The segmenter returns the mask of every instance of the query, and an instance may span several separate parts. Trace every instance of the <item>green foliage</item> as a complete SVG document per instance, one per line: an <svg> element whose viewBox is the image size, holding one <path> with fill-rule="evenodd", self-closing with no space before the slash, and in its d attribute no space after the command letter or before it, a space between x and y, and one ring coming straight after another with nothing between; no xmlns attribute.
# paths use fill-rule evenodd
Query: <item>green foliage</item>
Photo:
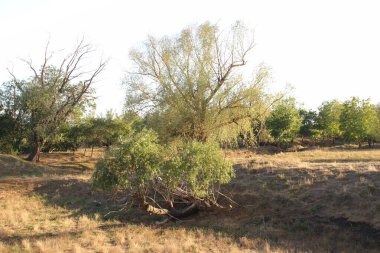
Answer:
<svg viewBox="0 0 380 253"><path fill-rule="evenodd" d="M47 141L43 147L42 151L46 152L55 150L56 151L66 151L68 150L75 151L83 145L85 141L85 134L86 128L84 128L83 124L79 122L73 125L66 123L59 127L56 134Z"/></svg>
<svg viewBox="0 0 380 253"><path fill-rule="evenodd" d="M14 86L14 82L11 81L3 83L0 87L0 152L7 153L18 152L22 150L23 146L23 141L28 133L25 128L26 124L26 118L23 110L20 110L21 104L20 94Z"/></svg>
<svg viewBox="0 0 380 253"><path fill-rule="evenodd" d="M178 155L173 157L167 162L163 168L163 173L162 177L166 185L173 190L180 185L184 185L191 195L195 197L202 198L213 194L215 189L216 185L227 183L234 177L234 172L231 164L224 159L221 153L219 146L215 143L210 142L204 143L193 141L184 145Z"/></svg>
<svg viewBox="0 0 380 253"><path fill-rule="evenodd" d="M322 132L322 136L327 138L331 138L334 142L334 139L341 136L341 123L340 119L343 107L343 105L337 100L331 100L333 101L329 101L322 103L322 104L319 108L318 121L318 125Z"/></svg>
<svg viewBox="0 0 380 253"><path fill-rule="evenodd" d="M122 189L128 189L140 196L148 196L152 194L151 190L162 195L166 199L171 199L175 198L175 192L179 189L189 197L196 198L204 198L213 195L217 185L229 182L234 177L234 172L231 164L225 161L217 144L213 143L202 143L193 141L187 144L181 145L175 149L164 152L165 148L158 144L157 134L150 130L144 130L128 135L119 147L111 149L106 156L97 163L96 170L92 178L94 186L107 190Z"/></svg>
<svg viewBox="0 0 380 253"><path fill-rule="evenodd" d="M53 54L46 49L43 62L40 67L33 66L32 60L24 60L31 71L32 75L26 80L19 80L16 76L11 73L12 80L3 84L0 88L2 101L0 109L8 113L17 124L15 128L18 135L27 140L30 147L30 152L28 160L38 161L39 153L46 143L50 143L54 142L62 126L66 123L72 115L92 104L94 90L91 85L95 77L104 69L105 63L101 61L98 67L91 71L86 71L83 67L83 62L86 57L93 52L91 46L80 41L71 54L62 59L58 68L50 64ZM21 143L19 139L16 143L19 145Z"/></svg>
<svg viewBox="0 0 380 253"><path fill-rule="evenodd" d="M85 129L83 135L84 133L84 143L88 146L105 146L108 148L112 145L121 141L121 137L129 131L130 131L131 124L133 122L128 122L120 117L116 116L111 112L107 112L106 116L102 117L90 118L83 122L81 128Z"/></svg>
<svg viewBox="0 0 380 253"><path fill-rule="evenodd" d="M14 149L14 136L15 132L14 130L15 124L13 119L7 115L0 115L0 152L3 153L11 153Z"/></svg>
<svg viewBox="0 0 380 253"><path fill-rule="evenodd" d="M296 103L294 98L289 98L281 101L274 107L266 123L271 134L275 139L279 143L288 143L292 142L299 132L302 124L302 120L298 110L296 107Z"/></svg>
<svg viewBox="0 0 380 253"><path fill-rule="evenodd" d="M125 80L127 90L126 108L141 113L145 115L147 125L158 132L162 140L168 141L178 137L194 140L203 141L210 139L215 139L219 141L234 141L241 132L252 132L251 121L269 106L271 98L264 93L264 87L269 79L269 69L261 65L252 81L245 80L240 69L246 64L246 58L253 45L253 41L248 30L238 21L227 33L220 32L217 26L207 22L197 26L183 29L180 33L172 37L165 37L158 39L151 37L140 47L131 51L130 56L134 67Z"/></svg>
<svg viewBox="0 0 380 253"><path fill-rule="evenodd" d="M91 147L108 147L121 142L122 136L128 134L131 130L132 125L135 124L135 119L129 119L115 115L111 112L107 112L106 116L81 118L75 119L60 126L59 130L57 132L45 145L44 151L58 150L63 151L69 150L76 151L80 146Z"/></svg>
<svg viewBox="0 0 380 253"><path fill-rule="evenodd" d="M315 139L319 137L320 135L319 127L318 122L318 113L312 110L306 111L308 110L300 109L299 113L302 119L302 124L300 130L300 135L303 137L309 137Z"/></svg>
<svg viewBox="0 0 380 253"><path fill-rule="evenodd" d="M160 169L163 159L161 146L158 143L157 136L153 131L144 129L140 132L134 133L126 136L122 144L108 152L104 158L99 160L92 178L94 186L104 189L116 189L114 188L128 189L132 190L143 196L151 186L153 179L159 175Z"/></svg>
<svg viewBox="0 0 380 253"><path fill-rule="evenodd" d="M353 97L353 98L343 103L343 108L340 119L341 125L341 129L343 136L346 141L353 142L357 142L360 147L363 141L370 141L374 140L379 139L380 133L379 123L379 119L377 115L376 107L367 100L361 100L357 97Z"/></svg>

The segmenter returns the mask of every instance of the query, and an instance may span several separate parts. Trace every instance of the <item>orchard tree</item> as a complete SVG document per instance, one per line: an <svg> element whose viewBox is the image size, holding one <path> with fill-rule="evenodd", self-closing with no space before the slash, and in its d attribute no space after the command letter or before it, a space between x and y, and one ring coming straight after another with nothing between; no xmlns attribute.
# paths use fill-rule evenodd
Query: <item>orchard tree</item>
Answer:
<svg viewBox="0 0 380 253"><path fill-rule="evenodd" d="M27 160L34 161L38 161L41 149L49 138L53 137L59 127L73 112L77 108L85 107L93 98L94 91L92 85L95 79L104 69L106 62L102 60L91 70L86 70L84 64L86 60L94 51L91 45L87 44L82 40L77 45L72 52L62 59L57 67L51 64L54 54L49 52L47 45L42 64L40 67L34 66L31 59L24 61L32 72L32 76L26 80L20 80L10 71L12 78L11 82L7 83L7 89L14 92L8 92L7 101L11 104L10 109L15 115L13 117L23 121L30 134L29 138L31 149Z"/></svg>
<svg viewBox="0 0 380 253"><path fill-rule="evenodd" d="M248 82L243 79L242 69L247 63L247 58L254 45L251 33L238 21L229 31L221 32L217 26L207 22L197 26L183 29L180 34L170 37L165 37L158 39L150 36L141 47L131 50L130 57L133 63L133 70L129 72L125 80L127 90L126 109L146 114L147 123L159 133L161 138L179 137L201 141L205 141L211 137L223 140L235 138L240 132L252 131L251 125L252 119L258 115L268 100L262 89L270 76L267 68L263 66L259 68L254 79Z"/></svg>
<svg viewBox="0 0 380 253"><path fill-rule="evenodd" d="M340 119L341 123L341 129L345 140L351 142L356 142L361 147L363 142L367 141L370 147L371 147L374 141L379 138L380 134L379 123L379 119L377 115L376 107L370 103L369 99L365 100L361 100L356 97L354 97L349 100L343 103L343 108Z"/></svg>
<svg viewBox="0 0 380 253"><path fill-rule="evenodd" d="M287 98L278 103L273 109L270 115L267 120L267 126L272 136L279 144L283 144L283 143L287 144L293 142L300 130L302 124L302 120L298 110L296 106L296 102L294 98Z"/></svg>
<svg viewBox="0 0 380 253"><path fill-rule="evenodd" d="M337 100L330 100L332 101L327 101L323 103L322 104L319 108L318 119L318 124L320 129L321 129L323 140L327 138L331 139L333 144L334 144L336 138L341 136L341 129L340 125L341 123L340 118L342 111L343 107L341 103Z"/></svg>

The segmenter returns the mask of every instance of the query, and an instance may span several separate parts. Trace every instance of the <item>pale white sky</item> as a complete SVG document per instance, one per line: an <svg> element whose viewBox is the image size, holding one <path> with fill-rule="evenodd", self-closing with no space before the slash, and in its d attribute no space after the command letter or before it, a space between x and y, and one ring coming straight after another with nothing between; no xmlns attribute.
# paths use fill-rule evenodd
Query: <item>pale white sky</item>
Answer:
<svg viewBox="0 0 380 253"><path fill-rule="evenodd" d="M128 68L128 50L146 38L148 34L159 36L175 34L188 25L201 23L205 21L217 22L223 29L237 20L241 20L255 31L255 47L248 67L253 69L255 65L263 62L272 68L274 80L273 89L281 89L289 82L295 89L293 95L308 108L317 108L323 101L335 98L343 100L355 95L364 98L371 97L373 103L380 103L380 2L373 0L342 1L320 0L279 1L209 0L178 1L172 0L142 0L138 1L106 0L102 1L88 0L0 0L0 83L10 79L5 67L14 66L16 73L22 63L16 59L31 57L37 63L41 60L46 43L50 37L51 49L72 48L76 41L84 35L87 41L96 46L100 54L110 59L109 65L96 84L97 96L97 112L104 112L109 108L121 113L124 96L124 91L120 85L124 73Z"/></svg>

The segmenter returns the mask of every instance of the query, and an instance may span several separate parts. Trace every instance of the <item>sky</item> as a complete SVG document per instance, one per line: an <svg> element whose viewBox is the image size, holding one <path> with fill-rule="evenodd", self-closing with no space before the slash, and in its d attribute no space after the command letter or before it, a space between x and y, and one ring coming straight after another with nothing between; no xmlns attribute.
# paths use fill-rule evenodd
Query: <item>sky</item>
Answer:
<svg viewBox="0 0 380 253"><path fill-rule="evenodd" d="M246 67L254 70L257 65L263 63L272 69L273 82L269 85L273 91L283 90L288 83L294 88L291 94L307 109L316 109L324 101L336 98L343 101L351 97L370 98L373 103L380 103L380 18L378 1L360 0L355 1L323 0L316 1L302 0L275 1L237 0L232 1L218 0L195 0L191 1L159 0L141 0L137 1L117 0L0 0L0 84L10 79L7 68L11 68L19 76L26 78L31 72L26 72L25 65L19 59L32 59L36 65L42 60L46 42L50 41L49 48L54 51L73 48L78 40L83 37L97 49L97 55L110 60L107 67L95 84L97 100L97 113L102 114L111 109L116 112L121 113L125 94L122 85L123 76L130 66L128 55L129 50L145 40L149 34L158 37L169 35L174 35L189 25L196 25L208 21L218 24L222 29L227 29L235 20L241 20L255 32L255 45Z"/></svg>

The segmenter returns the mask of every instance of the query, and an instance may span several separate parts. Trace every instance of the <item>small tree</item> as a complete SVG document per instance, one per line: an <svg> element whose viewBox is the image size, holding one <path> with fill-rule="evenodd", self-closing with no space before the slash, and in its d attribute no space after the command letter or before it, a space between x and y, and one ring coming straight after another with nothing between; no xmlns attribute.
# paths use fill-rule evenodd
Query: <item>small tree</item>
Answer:
<svg viewBox="0 0 380 253"><path fill-rule="evenodd" d="M163 160L162 149L158 143L157 136L154 132L148 130L144 130L138 133L134 133L126 137L123 143L120 147L115 148L108 152L104 158L99 160L96 166L96 170L93 176L93 182L94 186L107 190L114 189L126 189L133 191L133 195L139 198L142 198L147 195L152 185L153 181L159 174L161 164Z"/></svg>
<svg viewBox="0 0 380 253"><path fill-rule="evenodd" d="M14 152L18 145L15 143L17 139L16 134L18 133L15 131L15 127L16 123L12 117L8 114L0 114L0 152L5 153L9 153Z"/></svg>
<svg viewBox="0 0 380 253"><path fill-rule="evenodd" d="M368 141L369 146L371 147L374 141L378 138L379 134L379 120L377 114L376 107L367 100L361 100L356 97L354 97L349 100L343 103L343 108L340 119L341 123L341 128L343 135L344 139L349 142L356 142L361 148L363 141Z"/></svg>
<svg viewBox="0 0 380 253"><path fill-rule="evenodd" d="M105 147L108 149L113 145L119 143L121 137L126 134L130 131L131 124L134 121L128 122L122 118L113 114L112 112L107 112L106 116L100 117L96 117L85 119L82 123L80 127L85 130L83 132L84 140L84 144L92 149L91 156L94 147Z"/></svg>
<svg viewBox="0 0 380 253"><path fill-rule="evenodd" d="M336 138L341 136L341 132L340 123L341 125L340 116L343 108L341 103L337 100L331 100L333 101L329 101L322 103L323 104L319 107L318 120L318 125L321 130L323 141L326 137L327 138L331 139L333 144L334 144Z"/></svg>
<svg viewBox="0 0 380 253"><path fill-rule="evenodd" d="M311 138L315 141L320 135L320 131L318 128L318 115L315 111L311 110L307 111L307 110L302 109L298 111L300 115L302 120L302 124L300 130L300 134L302 138L302 142L304 137Z"/></svg>
<svg viewBox="0 0 380 253"><path fill-rule="evenodd" d="M144 130L128 135L121 146L110 150L97 164L93 179L93 186L108 190L113 190L117 189L128 190L132 199L137 200L141 207L147 211L156 214L163 214L178 218L191 214L200 208L218 205L217 200L219 185L230 181L234 174L232 166L224 159L217 144L192 142L179 147L171 152L165 152L164 148L158 144L157 134L149 130ZM177 202L187 204L178 209Z"/></svg>
<svg viewBox="0 0 380 253"><path fill-rule="evenodd" d="M302 124L302 120L299 113L298 109L296 107L296 103L294 98L285 99L276 105L271 113L271 114L267 120L267 126L271 134L279 144L288 144L292 142L296 137L300 130Z"/></svg>
<svg viewBox="0 0 380 253"><path fill-rule="evenodd" d="M18 152L22 151L23 147L23 141L28 133L27 126L27 116L24 110L22 110L22 101L20 96L18 90L12 81L8 81L0 85L0 134L1 150L6 153L13 152Z"/></svg>
<svg viewBox="0 0 380 253"><path fill-rule="evenodd" d="M377 113L376 107L367 100L367 101L363 103L363 109L362 107L364 118L364 123L366 134L366 139L369 147L372 148L375 142L379 140L380 138L380 120Z"/></svg>

